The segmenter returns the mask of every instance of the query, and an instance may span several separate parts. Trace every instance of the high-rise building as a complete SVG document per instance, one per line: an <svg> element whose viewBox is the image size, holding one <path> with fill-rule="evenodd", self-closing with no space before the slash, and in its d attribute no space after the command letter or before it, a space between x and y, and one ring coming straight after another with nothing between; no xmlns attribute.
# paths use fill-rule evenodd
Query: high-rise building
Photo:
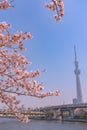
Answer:
<svg viewBox="0 0 87 130"><path fill-rule="evenodd" d="M77 57L76 52L76 47L74 45L75 58L75 70L74 70L76 77L76 86L77 94L77 98L75 99L73 99L73 103L77 104L82 103L83 103L82 91L80 79L80 73L81 73L79 68L78 65Z"/></svg>

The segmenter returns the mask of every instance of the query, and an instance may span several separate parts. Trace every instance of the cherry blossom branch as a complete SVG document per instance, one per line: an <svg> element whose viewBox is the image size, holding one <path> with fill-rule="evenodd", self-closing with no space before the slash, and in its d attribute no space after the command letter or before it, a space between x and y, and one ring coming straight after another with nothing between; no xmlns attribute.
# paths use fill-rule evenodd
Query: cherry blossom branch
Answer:
<svg viewBox="0 0 87 130"><path fill-rule="evenodd" d="M58 22L60 22L62 18L64 15L64 5L62 0L53 0L49 3L51 4L45 4L45 7L49 9L54 12L56 12L56 15L54 15L54 19Z"/></svg>
<svg viewBox="0 0 87 130"><path fill-rule="evenodd" d="M18 95L19 96L31 96L39 98L43 98L49 96L59 96L60 95L60 91L57 90L53 92L48 92L44 93L40 94L42 93L37 93L36 95L32 93L31 92L27 94L25 93L19 93L15 91L11 91L2 89L2 91L9 93L13 93Z"/></svg>

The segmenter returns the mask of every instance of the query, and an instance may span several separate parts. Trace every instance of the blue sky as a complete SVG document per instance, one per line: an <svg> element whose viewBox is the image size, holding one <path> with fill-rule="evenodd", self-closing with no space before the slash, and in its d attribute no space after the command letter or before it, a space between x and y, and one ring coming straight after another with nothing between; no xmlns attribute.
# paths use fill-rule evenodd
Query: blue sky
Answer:
<svg viewBox="0 0 87 130"><path fill-rule="evenodd" d="M40 77L36 78L40 81L43 81L45 90L54 90L59 89L61 93L62 94L58 97L49 97L42 99L38 99L30 97L22 97L22 100L26 107L31 107L46 106L50 105L54 105L72 103L72 99L76 97L76 86L74 70L74 45L76 45L78 61L79 61L79 67L81 70L81 77L80 75L81 80L84 102L87 102L87 61L86 57L87 53L87 13L86 15L87 9L87 0L82 1L76 0L64 0L64 4L65 6L64 8L65 14L61 22L57 24L53 18L53 12L50 11L44 8L44 4L50 0L43 0L39 1L31 0L15 0L13 3L14 6L15 4L15 8L9 9L5 11L1 11L0 13L0 17L1 21L5 21L12 24L11 32L22 31L30 31L33 35L33 39L26 42L25 45L27 49L26 53L25 54L29 59L32 63L32 64L29 69L30 70L34 70L38 68L41 70L45 69L48 71L45 73L41 73Z"/></svg>

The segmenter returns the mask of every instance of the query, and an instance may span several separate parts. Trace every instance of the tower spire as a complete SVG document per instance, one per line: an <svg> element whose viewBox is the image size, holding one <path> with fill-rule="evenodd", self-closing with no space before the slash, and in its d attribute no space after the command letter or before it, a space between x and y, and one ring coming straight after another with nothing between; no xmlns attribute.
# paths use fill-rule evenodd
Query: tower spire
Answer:
<svg viewBox="0 0 87 130"><path fill-rule="evenodd" d="M76 49L76 46L74 44L74 48L75 56L75 61L77 61Z"/></svg>
<svg viewBox="0 0 87 130"><path fill-rule="evenodd" d="M83 103L82 91L80 79L80 70L78 66L77 56L76 51L76 47L74 46L75 60L75 72L74 70L76 77L76 81L77 95L77 103Z"/></svg>

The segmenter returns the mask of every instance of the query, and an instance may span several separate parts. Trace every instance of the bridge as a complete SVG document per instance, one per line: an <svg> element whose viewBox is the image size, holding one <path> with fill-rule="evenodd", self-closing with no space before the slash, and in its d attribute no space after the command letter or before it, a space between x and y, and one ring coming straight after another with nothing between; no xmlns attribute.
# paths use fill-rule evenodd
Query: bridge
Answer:
<svg viewBox="0 0 87 130"><path fill-rule="evenodd" d="M51 116L53 111L53 119L55 117L56 118L60 119L58 118L61 117L61 120L68 119L73 119L75 115L74 112L76 109L77 108L87 108L87 103L83 103L79 104L69 104L63 105L51 106L40 108L40 111L46 112L50 114L51 111ZM54 115L55 115L56 116L54 116Z"/></svg>
<svg viewBox="0 0 87 130"><path fill-rule="evenodd" d="M26 115L29 116L30 119L45 119L49 120L47 119L51 120L55 119L58 120L62 120L69 119L67 120L71 119L72 121L75 116L74 112L76 109L77 108L87 108L87 103L82 103L80 104L68 104L64 105L50 106L37 109L33 110L22 110L21 112ZM0 117L15 117L15 115L11 112L13 111L7 110L2 109L1 111L0 109Z"/></svg>
<svg viewBox="0 0 87 130"><path fill-rule="evenodd" d="M40 108L40 111L44 111L53 110L63 109L61 110L65 109L68 110L66 109L71 109L75 108L73 109L80 108L87 108L87 103L82 103L80 104L69 104L63 105L51 106Z"/></svg>

